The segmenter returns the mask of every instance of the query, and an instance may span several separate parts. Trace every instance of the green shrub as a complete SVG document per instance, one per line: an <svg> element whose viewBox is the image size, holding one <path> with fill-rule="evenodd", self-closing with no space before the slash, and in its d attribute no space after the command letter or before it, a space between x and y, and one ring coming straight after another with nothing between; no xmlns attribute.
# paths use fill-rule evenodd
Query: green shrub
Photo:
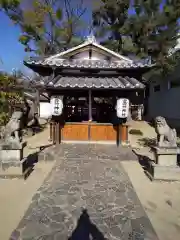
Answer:
<svg viewBox="0 0 180 240"><path fill-rule="evenodd" d="M128 132L130 133L128 134L137 135L143 136L143 134L140 130L136 129L132 129Z"/></svg>

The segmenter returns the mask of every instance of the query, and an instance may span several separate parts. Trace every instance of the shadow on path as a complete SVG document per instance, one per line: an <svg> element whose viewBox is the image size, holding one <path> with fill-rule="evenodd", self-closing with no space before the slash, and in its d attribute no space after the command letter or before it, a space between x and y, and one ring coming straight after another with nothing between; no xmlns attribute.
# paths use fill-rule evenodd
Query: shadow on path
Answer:
<svg viewBox="0 0 180 240"><path fill-rule="evenodd" d="M54 145L51 144L47 144L49 145L43 145L39 146L39 150L35 152L28 154L28 156L24 157L24 160L22 164L22 170L24 178L24 180L28 180L27 179L31 174L34 170L35 166L39 161L39 156L43 150L52 146ZM32 149L34 148L30 148L28 149Z"/></svg>
<svg viewBox="0 0 180 240"><path fill-rule="evenodd" d="M91 221L88 213L86 209L84 210L83 210L81 215L78 221L76 229L73 231L72 235L68 240L102 240L106 240L103 235L98 229Z"/></svg>

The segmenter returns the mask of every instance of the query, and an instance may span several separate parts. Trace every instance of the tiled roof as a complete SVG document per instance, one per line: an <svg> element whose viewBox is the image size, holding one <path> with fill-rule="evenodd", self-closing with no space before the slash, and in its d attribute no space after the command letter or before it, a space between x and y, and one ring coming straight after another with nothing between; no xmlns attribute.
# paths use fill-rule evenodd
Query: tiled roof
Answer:
<svg viewBox="0 0 180 240"><path fill-rule="evenodd" d="M58 75L53 79L51 79L48 81L41 82L41 84L47 87L60 88L73 88L94 89L144 89L145 85L140 82L136 79L132 77L127 77L129 76L123 77L119 76L115 77L87 77L79 76L81 77L62 76Z"/></svg>
<svg viewBox="0 0 180 240"><path fill-rule="evenodd" d="M25 62L26 65L34 65L45 66L58 67L67 68L65 67L72 68L90 68L95 69L93 68L100 69L121 69L136 68L151 67L151 64L144 62L145 63L141 62L133 61L131 62L123 60L117 61L97 60L93 60L89 59L85 60L79 59L70 60L64 59L53 59L49 60L43 59L35 59L33 58L28 61Z"/></svg>

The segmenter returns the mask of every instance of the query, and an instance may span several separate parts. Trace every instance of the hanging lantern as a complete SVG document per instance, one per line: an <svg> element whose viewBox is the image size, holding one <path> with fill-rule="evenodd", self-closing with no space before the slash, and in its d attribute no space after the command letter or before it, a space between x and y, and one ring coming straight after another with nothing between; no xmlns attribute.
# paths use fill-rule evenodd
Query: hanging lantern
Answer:
<svg viewBox="0 0 180 240"><path fill-rule="evenodd" d="M129 99L123 98L121 98L117 100L117 102L116 109L118 118L127 118L129 113Z"/></svg>
<svg viewBox="0 0 180 240"><path fill-rule="evenodd" d="M63 96L52 96L50 101L52 109L52 115L56 116L60 116L62 114L63 108Z"/></svg>

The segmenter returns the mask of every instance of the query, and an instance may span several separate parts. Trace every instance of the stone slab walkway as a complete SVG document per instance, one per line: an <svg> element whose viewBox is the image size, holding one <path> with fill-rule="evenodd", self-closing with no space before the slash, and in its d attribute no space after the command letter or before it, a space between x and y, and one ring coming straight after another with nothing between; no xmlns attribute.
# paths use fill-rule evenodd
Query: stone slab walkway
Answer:
<svg viewBox="0 0 180 240"><path fill-rule="evenodd" d="M48 177L33 198L30 206L16 230L12 234L10 240L93 240L157 240L157 237L145 212L141 205L129 179L121 164L121 160L125 157L135 158L130 148L118 148L112 157L113 161L107 158L112 150L112 146L75 145L65 144L58 149L51 150L56 154L56 163L52 171ZM119 157L115 159L119 151Z"/></svg>

